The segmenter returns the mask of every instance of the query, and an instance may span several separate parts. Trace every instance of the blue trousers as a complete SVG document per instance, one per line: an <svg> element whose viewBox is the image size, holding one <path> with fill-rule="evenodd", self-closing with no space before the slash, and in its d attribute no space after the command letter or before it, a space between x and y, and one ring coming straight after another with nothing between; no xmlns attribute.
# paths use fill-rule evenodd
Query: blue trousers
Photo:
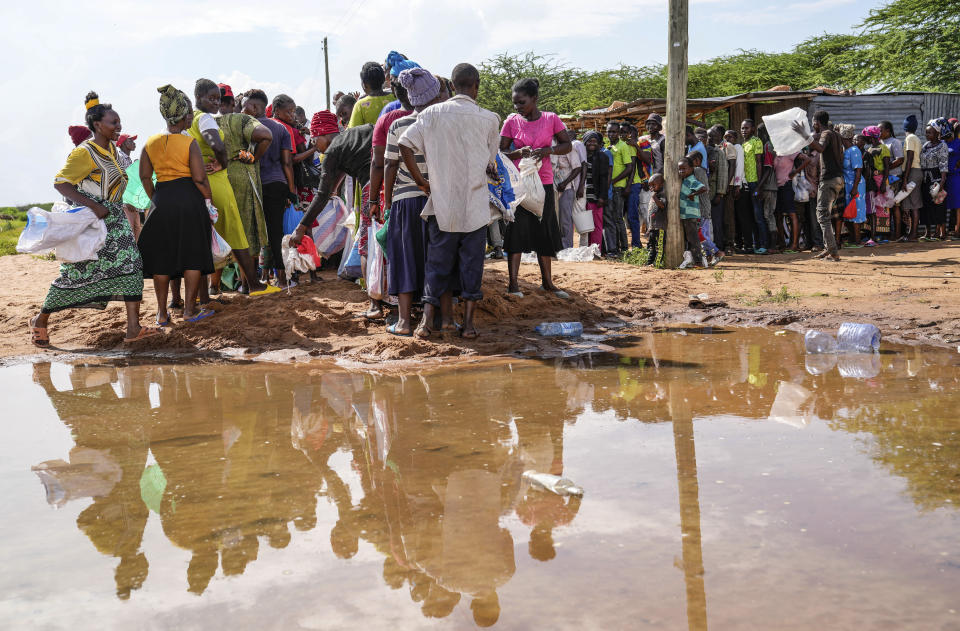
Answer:
<svg viewBox="0 0 960 631"><path fill-rule="evenodd" d="M481 289L487 230L486 226L472 232L466 233L441 231L435 217L429 216L427 224L427 237L428 241L423 301L438 306L440 297L448 291L454 291L459 285L461 298L466 301L479 301L482 297Z"/></svg>
<svg viewBox="0 0 960 631"><path fill-rule="evenodd" d="M642 191L642 184L636 183L630 185L629 198L628 196L626 211L627 221L629 225L631 236L631 247L642 247L640 235L640 224L639 207L640 195Z"/></svg>

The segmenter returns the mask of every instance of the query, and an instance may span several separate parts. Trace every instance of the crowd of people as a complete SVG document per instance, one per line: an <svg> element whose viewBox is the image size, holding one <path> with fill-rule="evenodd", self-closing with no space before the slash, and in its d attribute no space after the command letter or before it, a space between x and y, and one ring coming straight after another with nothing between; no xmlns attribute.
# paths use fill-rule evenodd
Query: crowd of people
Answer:
<svg viewBox="0 0 960 631"><path fill-rule="evenodd" d="M817 111L811 129L795 124L805 147L794 154L778 155L764 126L745 119L738 130L690 125L685 130L687 153L676 165L664 165L663 118L650 113L641 130L629 122L610 122L604 130L569 130L557 114L539 110L539 81L522 77L511 88L515 112L504 121L476 103L481 78L475 66L458 63L447 80L393 50L383 63L364 63L359 76L363 94L336 94L334 111L320 110L311 117L286 93L269 97L258 88L235 94L230 86L198 78L191 97L170 84L157 89L165 131L147 139L138 159L132 157L138 136L123 134L119 113L92 91L86 98L86 125L68 128L75 146L53 184L68 203L89 208L107 224L107 238L96 260L63 264L39 312L29 323L33 343L48 347L50 313L73 307L105 307L110 300L126 302L126 343L156 335L174 319L191 324L215 315L209 304L227 285L253 297L273 293L307 279L286 276L283 248L310 249L309 238L333 196L340 196L359 216L356 238L361 274L370 269L367 259L384 262L386 291L372 296L365 318L384 321L387 333L428 339L438 332L457 332L467 340L478 335L473 322L486 258L507 258L509 296L524 298L518 279L522 254L534 252L540 271L540 290L566 300L570 296L554 283L551 266L558 253L579 243L615 260L631 249L646 248L648 264L662 267L668 214L663 173L674 168L682 181L679 209L685 244L683 267L713 265L731 254L770 254L814 250L818 258L839 261L839 247L872 247L889 241L946 240L951 219L960 233L960 126L955 118L929 120L921 144L916 117L906 117L902 142L888 120L858 131ZM508 192L511 171L524 159L534 159L542 188L542 206ZM139 324L144 278L152 279L158 306L154 327ZM454 322L453 301L463 302L462 322ZM592 218L592 230L577 225L577 213ZM286 221L293 208L300 221L294 230ZM217 243L231 255L214 258Z"/></svg>

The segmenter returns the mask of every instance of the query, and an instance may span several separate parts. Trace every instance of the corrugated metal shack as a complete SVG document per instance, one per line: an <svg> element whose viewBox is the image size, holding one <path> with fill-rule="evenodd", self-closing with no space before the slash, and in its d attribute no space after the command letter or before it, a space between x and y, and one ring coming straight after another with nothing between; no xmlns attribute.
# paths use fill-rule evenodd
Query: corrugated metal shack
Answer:
<svg viewBox="0 0 960 631"><path fill-rule="evenodd" d="M941 116L960 117L960 93L893 92L889 93L833 94L818 90L805 91L786 91L754 92L731 96L691 99L687 101L688 118L702 121L707 115L726 110L728 127L738 128L742 119L751 118L759 123L762 117L796 107L807 110L810 115L821 109L828 111L833 122L854 124L858 129L885 120L893 122L895 131L901 133L901 123L907 115L914 114L921 122ZM651 112L666 114L666 100L658 98L643 98L624 104L617 101L608 108L578 112L576 120L570 122L573 128L600 129L610 120L626 120L641 124Z"/></svg>

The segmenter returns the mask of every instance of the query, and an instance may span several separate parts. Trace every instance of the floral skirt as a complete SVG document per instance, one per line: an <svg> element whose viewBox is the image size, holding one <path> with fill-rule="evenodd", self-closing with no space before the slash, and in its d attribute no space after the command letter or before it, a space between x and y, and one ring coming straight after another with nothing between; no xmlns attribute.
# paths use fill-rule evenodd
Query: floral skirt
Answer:
<svg viewBox="0 0 960 631"><path fill-rule="evenodd" d="M73 263L61 263L60 276L52 283L42 307L43 313L50 313L70 308L81 307L104 309L109 301L138 302L142 300L143 284L143 270L141 257L129 223L123 211L122 202L110 202L91 198L108 208L110 213L104 220L107 230L104 246L97 252L98 259Z"/></svg>

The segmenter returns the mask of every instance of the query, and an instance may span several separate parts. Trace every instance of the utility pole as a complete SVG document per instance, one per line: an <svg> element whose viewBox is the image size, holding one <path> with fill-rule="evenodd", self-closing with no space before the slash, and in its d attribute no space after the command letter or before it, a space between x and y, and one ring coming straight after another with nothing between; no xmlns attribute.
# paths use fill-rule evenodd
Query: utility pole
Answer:
<svg viewBox="0 0 960 631"><path fill-rule="evenodd" d="M326 102L326 109L331 110L331 97L330 84L329 69L328 46L328 38L325 36L322 41L323 45L324 62L325 72Z"/></svg>
<svg viewBox="0 0 960 631"><path fill-rule="evenodd" d="M684 239L679 210L680 194L680 182L677 166L678 162L685 154L686 107L688 63L688 0L669 0L668 71L666 135L664 163L664 172L667 195L668 217L664 265L668 268L677 268L682 261L684 246Z"/></svg>

